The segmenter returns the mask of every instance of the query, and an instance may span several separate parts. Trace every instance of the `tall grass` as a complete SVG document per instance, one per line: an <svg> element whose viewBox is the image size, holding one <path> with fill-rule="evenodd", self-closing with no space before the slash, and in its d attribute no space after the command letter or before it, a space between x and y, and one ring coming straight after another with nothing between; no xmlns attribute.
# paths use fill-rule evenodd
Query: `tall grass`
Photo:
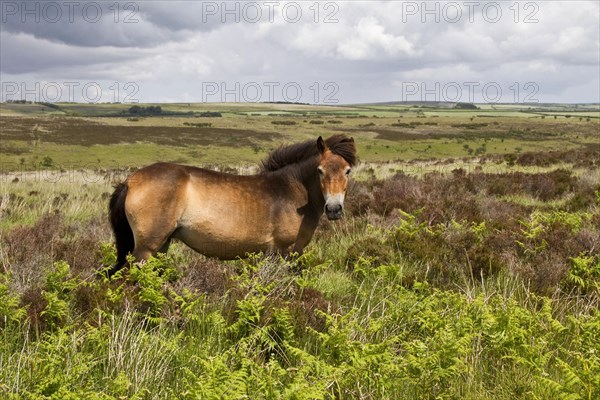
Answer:
<svg viewBox="0 0 600 400"><path fill-rule="evenodd" d="M545 171L525 177L532 185L524 185L517 175L454 172L417 177L394 175L379 181L380 172L357 183L348 198L346 219L333 223L324 221L304 255L295 261L260 255L230 262L207 259L176 243L167 256L160 255L109 280L96 273L116 259L104 210L113 179L109 173L98 175L99 181L39 182L23 175L18 182L6 181L1 188L5 210L0 228L0 397L11 399L89 398L94 399L332 398L353 399L477 399L550 398L593 399L600 397L600 258L598 254L600 203L592 195L600 189L595 168L587 174L575 175ZM514 189L510 196L499 190L508 185ZM61 192L69 195L55 202Z"/></svg>
<svg viewBox="0 0 600 400"><path fill-rule="evenodd" d="M82 221L88 221L105 213L107 201L114 182L125 177L125 172L101 172L89 170L82 170L56 171L45 171L14 173L1 176L0 195L0 214L2 218L0 222L0 228L9 228L17 224L31 224L39 220L42 215L59 212L65 216L69 222Z"/></svg>

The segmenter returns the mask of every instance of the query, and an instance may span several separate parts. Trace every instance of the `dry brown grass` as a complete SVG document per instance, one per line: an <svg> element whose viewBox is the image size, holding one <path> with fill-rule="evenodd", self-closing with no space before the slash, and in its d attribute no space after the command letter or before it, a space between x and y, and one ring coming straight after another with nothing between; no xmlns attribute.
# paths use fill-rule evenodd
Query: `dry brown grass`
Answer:
<svg viewBox="0 0 600 400"><path fill-rule="evenodd" d="M58 144L86 146L144 142L168 146L175 146L182 147L192 145L220 145L237 147L244 146L249 146L253 144L252 138L259 138L265 141L270 141L282 137L274 132L260 132L243 129L213 128L200 128L185 126L131 126L115 125L109 126L102 123L100 119L75 118L71 117L37 118L26 118L6 117L2 127L2 140L28 141L32 143L39 141Z"/></svg>

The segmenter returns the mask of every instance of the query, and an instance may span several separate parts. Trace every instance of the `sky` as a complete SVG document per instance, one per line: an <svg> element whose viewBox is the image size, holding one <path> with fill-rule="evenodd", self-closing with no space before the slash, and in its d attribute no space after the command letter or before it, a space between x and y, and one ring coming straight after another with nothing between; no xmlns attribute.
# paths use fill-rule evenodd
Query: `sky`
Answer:
<svg viewBox="0 0 600 400"><path fill-rule="evenodd" d="M400 101L600 103L600 1L293 1L14 1L0 0L0 62L1 100L104 102L168 102L285 101L324 104L344 104Z"/></svg>

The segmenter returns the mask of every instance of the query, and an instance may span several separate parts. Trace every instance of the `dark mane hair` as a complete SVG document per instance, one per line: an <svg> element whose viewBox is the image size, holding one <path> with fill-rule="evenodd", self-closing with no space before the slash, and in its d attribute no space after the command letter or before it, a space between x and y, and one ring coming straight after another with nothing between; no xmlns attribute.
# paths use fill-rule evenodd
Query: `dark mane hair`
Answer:
<svg viewBox="0 0 600 400"><path fill-rule="evenodd" d="M272 151L266 159L262 161L261 168L261 172L269 172L276 171L286 166L299 163L312 158L318 155L317 140L311 140L303 142L280 147ZM337 134L325 139L325 143L331 152L344 158L351 166L355 165L357 161L355 144L353 139L343 134Z"/></svg>

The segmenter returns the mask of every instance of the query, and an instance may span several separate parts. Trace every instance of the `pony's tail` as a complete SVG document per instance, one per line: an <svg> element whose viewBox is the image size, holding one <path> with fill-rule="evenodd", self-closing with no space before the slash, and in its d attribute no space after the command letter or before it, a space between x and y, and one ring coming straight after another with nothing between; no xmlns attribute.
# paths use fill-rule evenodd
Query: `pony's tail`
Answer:
<svg viewBox="0 0 600 400"><path fill-rule="evenodd" d="M124 182L117 185L110 199L109 208L110 220L116 241L117 253L117 259L116 263L108 272L109 277L121 269L126 263L126 258L129 253L133 251L134 247L134 238L132 230L126 216L125 209L125 201L128 190L128 184Z"/></svg>

